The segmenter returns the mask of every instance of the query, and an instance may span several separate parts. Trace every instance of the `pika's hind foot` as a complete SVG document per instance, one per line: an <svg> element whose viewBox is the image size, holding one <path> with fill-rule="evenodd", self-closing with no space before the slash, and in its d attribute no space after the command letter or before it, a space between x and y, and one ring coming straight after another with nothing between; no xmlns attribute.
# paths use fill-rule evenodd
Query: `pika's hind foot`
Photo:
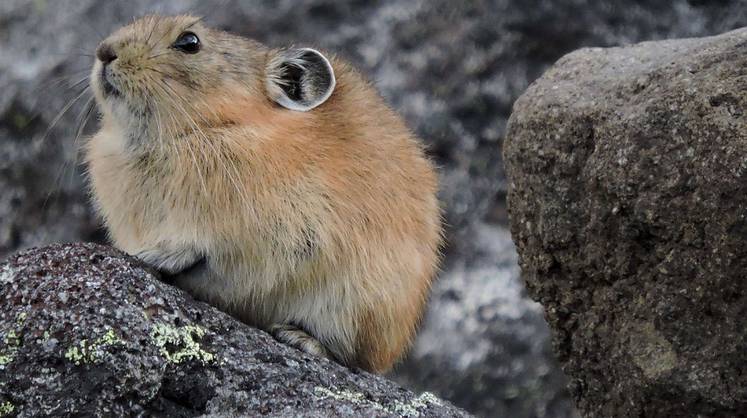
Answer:
<svg viewBox="0 0 747 418"><path fill-rule="evenodd" d="M271 335L277 340L290 346L310 354L326 358L332 360L336 360L332 354L320 341L313 337L303 330L293 325L287 324L274 324L267 329Z"/></svg>

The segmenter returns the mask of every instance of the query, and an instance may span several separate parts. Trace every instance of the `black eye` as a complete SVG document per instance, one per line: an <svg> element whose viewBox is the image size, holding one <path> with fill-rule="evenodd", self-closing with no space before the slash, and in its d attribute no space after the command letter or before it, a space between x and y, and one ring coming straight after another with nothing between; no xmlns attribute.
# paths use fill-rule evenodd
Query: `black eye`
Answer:
<svg viewBox="0 0 747 418"><path fill-rule="evenodd" d="M200 49L201 44L199 39L194 33L190 32L182 32L176 40L171 47L179 50L185 53L192 54L197 53Z"/></svg>

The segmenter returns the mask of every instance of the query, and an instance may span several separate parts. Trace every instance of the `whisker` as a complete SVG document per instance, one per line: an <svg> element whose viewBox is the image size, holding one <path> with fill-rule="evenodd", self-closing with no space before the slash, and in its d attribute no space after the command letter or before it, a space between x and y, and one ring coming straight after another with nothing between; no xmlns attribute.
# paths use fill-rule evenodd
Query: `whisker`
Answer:
<svg viewBox="0 0 747 418"><path fill-rule="evenodd" d="M240 187L237 178L241 179L241 175L232 159L220 152L215 148L216 144L211 141L186 110L176 102L172 101L178 106L181 112L191 123L193 127L193 132L198 135L198 139L205 145L210 148L221 165L229 180L232 184L244 207L248 207L248 200L245 194L244 189ZM191 103L185 103L198 117L202 119L203 123L208 123L194 107ZM178 96L168 84L163 83L170 89L174 96ZM225 160L228 160L231 165L232 170L227 166Z"/></svg>
<svg viewBox="0 0 747 418"><path fill-rule="evenodd" d="M153 45L157 45L158 44L167 36L172 32L168 31L165 31L162 35L157 41L153 43Z"/></svg>
<svg viewBox="0 0 747 418"><path fill-rule="evenodd" d="M195 168L202 184L203 192L207 196L209 196L206 183L199 165L190 141L184 141L184 145L185 144L195 164ZM173 105L177 106L177 110L181 111L189 120L196 128L196 125L193 119L182 109L174 99L169 97ZM171 115L174 122L176 121ZM163 84L168 87L168 84ZM195 132L194 128L192 131Z"/></svg>
<svg viewBox="0 0 747 418"><path fill-rule="evenodd" d="M89 81L90 77L88 75L84 77L76 82L72 84L67 87L67 90L73 89L79 87L81 84L86 82Z"/></svg>
<svg viewBox="0 0 747 418"><path fill-rule="evenodd" d="M186 31L188 29L192 27L198 23L203 21L205 17L203 16L196 18L195 21L194 21L185 27L184 27L182 31Z"/></svg>
<svg viewBox="0 0 747 418"><path fill-rule="evenodd" d="M166 55L170 54L173 51L169 50L167 51L166 51L152 55L146 58L149 59L153 59Z"/></svg>
<svg viewBox="0 0 747 418"><path fill-rule="evenodd" d="M94 102L94 98L92 95L88 100L84 106L85 111L85 115L82 122L79 126L76 132L73 143L77 148L78 141L82 135L82 134L86 127L91 115L92 115L96 106Z"/></svg>
<svg viewBox="0 0 747 418"><path fill-rule="evenodd" d="M150 17L151 29L146 39L145 44L148 45L155 28L155 26L157 25L153 24L153 20L152 16Z"/></svg>
<svg viewBox="0 0 747 418"><path fill-rule="evenodd" d="M84 73L90 72L90 69L85 69L83 70L76 71L63 75L59 76L40 84L39 86L35 87L34 92L38 92L39 90L56 86L70 81L73 77L78 75ZM68 88L73 88L78 86L79 81L68 86ZM86 77L82 80L88 80L90 76L86 74Z"/></svg>
<svg viewBox="0 0 747 418"><path fill-rule="evenodd" d="M181 142L186 146L187 150L191 156L198 174L202 187L205 197L209 195L208 191L202 171L196 157L190 141L189 140ZM178 105L173 99L169 97L174 105ZM171 116L173 121L175 121L172 114ZM189 115L185 114L190 120ZM164 85L169 86L165 83L164 81ZM194 121L191 122L194 124Z"/></svg>
<svg viewBox="0 0 747 418"><path fill-rule="evenodd" d="M103 39L106 37L101 32L92 26L88 20L84 19L82 19L83 23L91 30L97 35L99 39Z"/></svg>
<svg viewBox="0 0 747 418"><path fill-rule="evenodd" d="M88 53L75 53L71 52L67 51L69 52L51 52L45 53L49 55L62 56L75 56L80 57L95 58L95 55Z"/></svg>
<svg viewBox="0 0 747 418"><path fill-rule="evenodd" d="M51 132L60 120L69 109L81 98L88 92L89 92L90 86L86 86L77 96L68 102L53 120L43 136L43 140L46 140Z"/></svg>
<svg viewBox="0 0 747 418"><path fill-rule="evenodd" d="M148 105L154 109L155 117L154 117L156 124L158 132L158 141L161 154L162 156L164 153L163 136L161 123L160 118L160 111L155 105L155 101L148 99Z"/></svg>
<svg viewBox="0 0 747 418"><path fill-rule="evenodd" d="M52 195L57 191L62 189L62 180L66 171L69 169L69 163L65 158L63 163L58 172L53 183L54 187L48 191L42 205L43 210L46 209ZM68 103L54 120L43 137L41 141L45 141L52 130L65 113L84 95L89 91L87 86L82 92ZM93 97L90 97L76 119L80 122L83 118L84 112L88 115L90 113L90 108L93 102ZM75 145L77 138L77 136L73 143ZM77 150L76 152L76 162L77 160ZM86 111L87 107L89 110Z"/></svg>
<svg viewBox="0 0 747 418"><path fill-rule="evenodd" d="M85 129L91 116L94 112L95 107L94 98L92 95L84 105L84 115L82 119L79 119L79 125L76 131L76 134L73 140L73 147L74 155L73 164L77 167L80 160L80 152L79 141L82 136ZM76 174L74 169L70 171L70 180L72 183L72 177Z"/></svg>

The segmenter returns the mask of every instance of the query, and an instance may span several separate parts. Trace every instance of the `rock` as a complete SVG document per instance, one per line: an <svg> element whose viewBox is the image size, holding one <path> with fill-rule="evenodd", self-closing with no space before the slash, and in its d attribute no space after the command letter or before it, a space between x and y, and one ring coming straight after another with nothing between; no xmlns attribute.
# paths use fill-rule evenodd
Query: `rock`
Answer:
<svg viewBox="0 0 747 418"><path fill-rule="evenodd" d="M583 49L562 58L516 102L508 127L504 156L510 181L508 201L512 232L519 254L519 261L531 296L542 304L554 335L555 351L571 381L570 390L584 416L634 416L639 417L694 416L723 417L747 416L747 266L747 93L744 70L747 60L747 28L715 37L644 43L626 48Z"/></svg>
<svg viewBox="0 0 747 418"><path fill-rule="evenodd" d="M350 370L328 360L311 356L277 342L266 333L245 325L205 304L194 300L185 293L158 280L139 262L114 249L93 244L68 244L35 249L19 253L0 266L0 415L35 416L238 416L313 417L346 416L467 417L466 413L428 393L418 396L380 377L358 370Z"/></svg>

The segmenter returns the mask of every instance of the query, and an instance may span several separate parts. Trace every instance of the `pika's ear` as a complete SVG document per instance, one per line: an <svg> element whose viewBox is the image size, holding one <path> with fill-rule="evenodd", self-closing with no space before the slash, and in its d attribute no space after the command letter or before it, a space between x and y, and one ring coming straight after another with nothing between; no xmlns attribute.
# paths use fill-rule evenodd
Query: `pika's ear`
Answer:
<svg viewBox="0 0 747 418"><path fill-rule="evenodd" d="M324 103L331 95L336 85L336 81L333 69L328 59L319 51L309 48L279 50L268 62L266 88L271 100L288 109L299 111L308 111Z"/></svg>

